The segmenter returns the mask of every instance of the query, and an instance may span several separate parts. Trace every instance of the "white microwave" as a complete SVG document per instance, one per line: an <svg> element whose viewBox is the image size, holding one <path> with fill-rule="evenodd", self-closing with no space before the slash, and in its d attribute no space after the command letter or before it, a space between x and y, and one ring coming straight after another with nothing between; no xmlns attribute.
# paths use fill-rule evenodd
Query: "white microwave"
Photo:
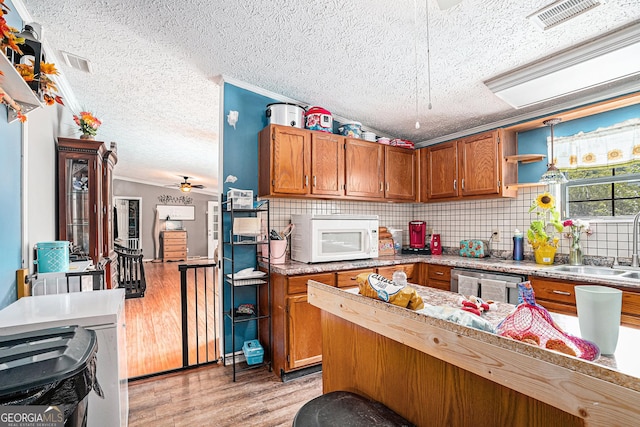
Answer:
<svg viewBox="0 0 640 427"><path fill-rule="evenodd" d="M379 221L377 215L351 215L339 214L331 215L309 214L293 214L291 220L294 226L291 236L291 259L297 261L311 263L377 258L379 240L378 231Z"/></svg>

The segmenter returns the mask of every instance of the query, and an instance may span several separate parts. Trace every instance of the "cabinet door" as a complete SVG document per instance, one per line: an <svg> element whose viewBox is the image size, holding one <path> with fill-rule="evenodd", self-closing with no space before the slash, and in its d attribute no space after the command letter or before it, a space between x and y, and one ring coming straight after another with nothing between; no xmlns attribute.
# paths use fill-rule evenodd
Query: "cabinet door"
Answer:
<svg viewBox="0 0 640 427"><path fill-rule="evenodd" d="M58 138L58 232L59 240L69 241L72 246L90 257L96 265L102 259L103 251L103 195L102 191L104 143L96 141L84 141L66 138Z"/></svg>
<svg viewBox="0 0 640 427"><path fill-rule="evenodd" d="M346 139L345 144L346 182L346 195L374 199L382 199L384 195L383 181L384 171L384 145L366 141L354 139Z"/></svg>
<svg viewBox="0 0 640 427"><path fill-rule="evenodd" d="M428 199L434 199L449 198L458 196L458 186L457 179L458 175L457 148L456 141L436 145L428 148L428 177L427 181L428 189Z"/></svg>
<svg viewBox="0 0 640 427"><path fill-rule="evenodd" d="M287 297L288 328L288 347L287 364L289 369L294 369L321 362L322 358L322 341L321 318L321 310L307 302L307 294Z"/></svg>
<svg viewBox="0 0 640 427"><path fill-rule="evenodd" d="M484 195L499 194L499 188L500 166L499 146L497 138L497 132L490 132L463 139L459 141L458 150L458 154L461 183L460 184L460 191L463 196Z"/></svg>
<svg viewBox="0 0 640 427"><path fill-rule="evenodd" d="M311 193L319 195L333 195L338 196L344 194L344 138L337 135L314 132L311 135L311 163L312 174Z"/></svg>
<svg viewBox="0 0 640 427"><path fill-rule="evenodd" d="M267 133L272 139L267 143L261 140L261 153L265 154L265 144L270 147L267 155L269 166L264 165L264 160L261 155L261 168L268 168L261 171L261 181L268 178L263 174L269 170L268 181L270 185L270 194L304 195L309 193L310 164L310 150L309 146L310 134L307 130L284 126L269 126Z"/></svg>
<svg viewBox="0 0 640 427"><path fill-rule="evenodd" d="M415 151L403 148L390 146L385 146L385 198L389 199L404 200L416 200L416 188L415 184L416 178Z"/></svg>

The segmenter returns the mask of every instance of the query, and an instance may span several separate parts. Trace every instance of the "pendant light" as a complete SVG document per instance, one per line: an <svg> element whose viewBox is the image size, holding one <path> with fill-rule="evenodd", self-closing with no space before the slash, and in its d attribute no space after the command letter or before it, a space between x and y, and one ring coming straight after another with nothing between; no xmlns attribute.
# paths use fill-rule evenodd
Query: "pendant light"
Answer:
<svg viewBox="0 0 640 427"><path fill-rule="evenodd" d="M414 0L414 41L415 87L416 117L415 130L420 129L420 124L418 118L419 114L418 93L418 54L417 50L418 32L418 11L417 0ZM431 95L431 76L430 53L430 44L429 21L429 9L428 0L425 2L426 10L426 24L427 46L427 64L428 86L428 109L432 110Z"/></svg>
<svg viewBox="0 0 640 427"><path fill-rule="evenodd" d="M558 170L554 163L554 133L553 129L554 125L560 123L562 119L558 118L555 118L544 121L543 124L550 127L551 143L551 155L550 160L547 171L541 176L539 183L544 184L563 184L568 182L567 178L564 175L560 170Z"/></svg>

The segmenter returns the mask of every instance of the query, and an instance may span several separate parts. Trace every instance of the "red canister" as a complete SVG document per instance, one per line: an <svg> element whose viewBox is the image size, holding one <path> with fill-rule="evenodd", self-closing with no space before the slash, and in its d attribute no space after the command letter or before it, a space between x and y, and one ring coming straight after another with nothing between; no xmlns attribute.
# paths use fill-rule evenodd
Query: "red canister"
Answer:
<svg viewBox="0 0 640 427"><path fill-rule="evenodd" d="M329 133L333 133L333 121L331 113L327 110L323 108L315 106L308 109L305 114L306 128L312 130L320 131Z"/></svg>

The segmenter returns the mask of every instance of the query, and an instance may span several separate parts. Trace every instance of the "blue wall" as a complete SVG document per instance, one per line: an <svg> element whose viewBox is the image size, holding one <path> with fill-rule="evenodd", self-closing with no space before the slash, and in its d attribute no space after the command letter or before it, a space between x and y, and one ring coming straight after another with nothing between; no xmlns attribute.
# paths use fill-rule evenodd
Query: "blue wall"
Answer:
<svg viewBox="0 0 640 427"><path fill-rule="evenodd" d="M5 106L0 104L0 149L2 153L0 157L0 199L2 206L0 210L0 310L17 299L16 280L16 270L21 268L22 264L21 245L21 200L20 196L21 190L21 126L19 122L7 123L7 110ZM4 2L12 10L5 17L8 25L18 28L22 28L22 22L17 14L13 5L10 0Z"/></svg>
<svg viewBox="0 0 640 427"><path fill-rule="evenodd" d="M229 84L225 82L224 91L223 111L225 116L223 132L223 157L222 166L224 179L229 175L235 175L239 179L234 183L223 183L223 201L230 187L247 190L253 190L255 196L258 191L258 133L268 124L265 112L267 104L278 101ZM256 267L256 248L252 246L236 247L234 255L236 272L247 267ZM257 339L257 321L237 323L235 329L235 351L239 351L242 347L244 340ZM256 303L256 287L249 286L236 288L235 308L242 303ZM225 353L231 352L230 320L225 316L224 320L225 340ZM226 118L230 110L239 111L239 118L235 129L227 123ZM229 311L231 307L230 292L230 285L224 282L225 290L224 312ZM228 230L230 225L229 215L223 215L223 230ZM223 252L227 258L231 257L229 245L223 245ZM225 272L231 271L230 261L223 260L225 264ZM229 236L222 235L222 239L229 242Z"/></svg>
<svg viewBox="0 0 640 427"><path fill-rule="evenodd" d="M579 132L590 132L596 130L597 128L610 126L632 118L640 118L640 104L619 109L601 113L595 115L558 124L554 126L554 136L558 137L574 135ZM544 127L518 134L518 154L543 154L547 155L547 138L550 134L550 127ZM520 164L518 170L518 183L529 183L538 181L547 168L547 163L549 159L545 158L545 160L539 162L527 164Z"/></svg>
<svg viewBox="0 0 640 427"><path fill-rule="evenodd" d="M0 139L2 154L0 158L0 198L2 204L0 211L0 310L17 299L16 280L16 270L21 268L22 257L21 252L21 189L20 185L21 177L21 126L19 122L7 123L7 111L5 106L0 106Z"/></svg>

